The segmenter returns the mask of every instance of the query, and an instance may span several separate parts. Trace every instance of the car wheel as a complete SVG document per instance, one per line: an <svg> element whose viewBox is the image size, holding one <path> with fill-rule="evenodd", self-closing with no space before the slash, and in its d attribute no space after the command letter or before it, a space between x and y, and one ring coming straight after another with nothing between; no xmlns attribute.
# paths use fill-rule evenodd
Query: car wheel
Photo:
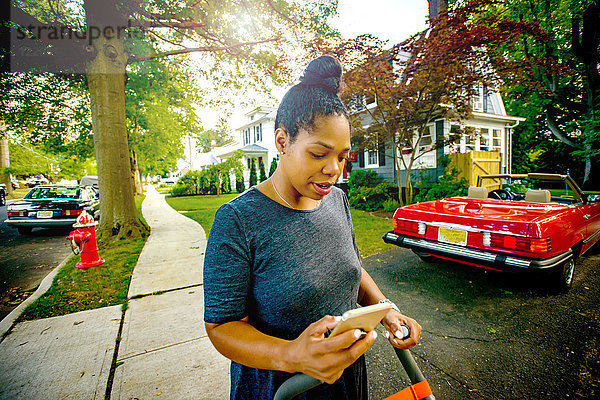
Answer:
<svg viewBox="0 0 600 400"><path fill-rule="evenodd" d="M19 234L24 235L30 234L32 230L32 228L30 227L18 227L17 229L19 233Z"/></svg>
<svg viewBox="0 0 600 400"><path fill-rule="evenodd" d="M565 292L569 290L572 286L574 275L575 263L575 259L571 258L570 260L562 264L554 273L552 280L552 286L560 292Z"/></svg>
<svg viewBox="0 0 600 400"><path fill-rule="evenodd" d="M436 258L428 254L421 252L413 250L413 253L419 257L422 260L426 262L435 262L436 260Z"/></svg>

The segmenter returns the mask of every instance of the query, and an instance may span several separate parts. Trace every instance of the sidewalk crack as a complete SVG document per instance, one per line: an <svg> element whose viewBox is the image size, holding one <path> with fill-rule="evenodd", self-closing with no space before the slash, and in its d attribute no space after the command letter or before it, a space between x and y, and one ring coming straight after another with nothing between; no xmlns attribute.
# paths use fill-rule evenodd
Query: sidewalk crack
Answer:
<svg viewBox="0 0 600 400"><path fill-rule="evenodd" d="M162 290L159 290L151 293L139 294L133 296L128 298L127 300L133 300L142 298L150 296L161 295L165 293L174 292L172 291L186 290L192 288L200 287L203 286L203 283L199 283L197 284L193 284L191 285L174 288Z"/></svg>
<svg viewBox="0 0 600 400"><path fill-rule="evenodd" d="M144 352L130 355L122 358L118 360L120 362L137 357L143 355L149 354L154 352L162 350L183 344L187 344L188 343L206 338L207 337L208 337L206 334L201 336L190 339L175 343L159 347L149 350L145 350Z"/></svg>

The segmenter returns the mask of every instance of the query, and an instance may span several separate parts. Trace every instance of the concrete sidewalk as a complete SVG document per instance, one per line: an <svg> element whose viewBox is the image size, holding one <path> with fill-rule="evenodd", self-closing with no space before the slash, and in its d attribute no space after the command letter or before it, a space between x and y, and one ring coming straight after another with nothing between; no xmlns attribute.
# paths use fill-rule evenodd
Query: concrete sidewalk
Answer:
<svg viewBox="0 0 600 400"><path fill-rule="evenodd" d="M66 399L144 399L158 396L169 399L226 399L229 393L229 362L214 350L206 335L203 322L202 269L206 237L200 225L173 210L153 187L149 187L141 209L152 231L135 268L129 289L127 310L123 314L118 306L18 324L0 345L0 399L31 398Z"/></svg>

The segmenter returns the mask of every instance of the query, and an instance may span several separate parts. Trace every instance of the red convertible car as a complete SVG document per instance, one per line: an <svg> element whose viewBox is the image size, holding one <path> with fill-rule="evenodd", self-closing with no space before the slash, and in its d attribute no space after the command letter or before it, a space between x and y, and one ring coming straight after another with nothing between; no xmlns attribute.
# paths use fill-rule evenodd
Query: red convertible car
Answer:
<svg viewBox="0 0 600 400"><path fill-rule="evenodd" d="M478 177L478 185L470 187L468 196L445 199L414 204L397 209L393 218L393 231L387 232L383 238L385 242L411 249L424 260L440 259L454 261L474 266L503 271L547 271L554 285L560 289L567 290L572 284L576 258L582 255L600 240L600 196L584 193L568 175L531 173L516 175L486 175Z"/></svg>

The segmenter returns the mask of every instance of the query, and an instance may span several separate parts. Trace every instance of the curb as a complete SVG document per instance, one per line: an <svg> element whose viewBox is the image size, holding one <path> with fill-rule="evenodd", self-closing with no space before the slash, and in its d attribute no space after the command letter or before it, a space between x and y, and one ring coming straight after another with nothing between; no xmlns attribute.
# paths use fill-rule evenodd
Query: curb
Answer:
<svg viewBox="0 0 600 400"><path fill-rule="evenodd" d="M55 276L56 276L62 267L75 255L73 254L66 258L42 280L36 291L8 314L0 323L0 342L4 339L5 335L12 329L14 322L21 314L26 307L44 294L50 288Z"/></svg>

